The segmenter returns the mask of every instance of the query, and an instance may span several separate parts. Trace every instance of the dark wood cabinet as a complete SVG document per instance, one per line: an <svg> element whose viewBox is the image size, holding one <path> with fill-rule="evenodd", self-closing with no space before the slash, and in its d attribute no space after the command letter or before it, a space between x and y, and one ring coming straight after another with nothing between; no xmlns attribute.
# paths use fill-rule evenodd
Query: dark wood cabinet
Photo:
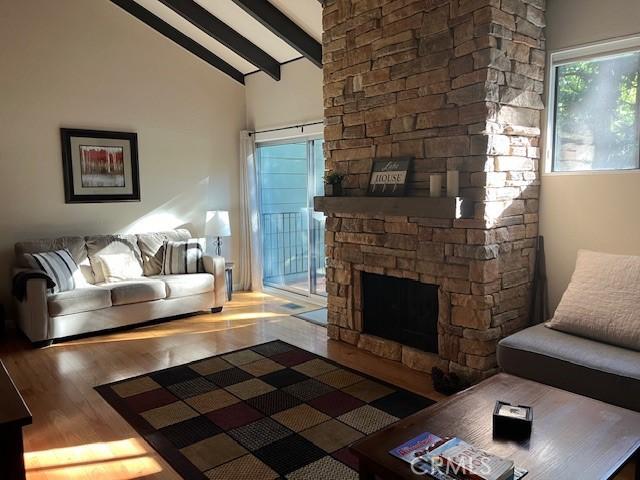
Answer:
<svg viewBox="0 0 640 480"><path fill-rule="evenodd" d="M0 471L7 480L25 480L24 454L22 428L27 425L32 423L32 415L2 362L0 360Z"/></svg>

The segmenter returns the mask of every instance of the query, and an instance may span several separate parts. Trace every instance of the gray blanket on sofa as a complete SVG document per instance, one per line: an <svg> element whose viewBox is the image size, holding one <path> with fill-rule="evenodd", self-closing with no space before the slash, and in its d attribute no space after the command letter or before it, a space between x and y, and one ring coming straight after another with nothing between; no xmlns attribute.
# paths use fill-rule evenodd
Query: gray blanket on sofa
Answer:
<svg viewBox="0 0 640 480"><path fill-rule="evenodd" d="M13 278L12 287L12 294L18 301L22 301L26 299L27 286L27 282L32 279L44 279L47 284L47 289L55 288L55 283L44 271L32 269L34 270L26 270L18 272Z"/></svg>

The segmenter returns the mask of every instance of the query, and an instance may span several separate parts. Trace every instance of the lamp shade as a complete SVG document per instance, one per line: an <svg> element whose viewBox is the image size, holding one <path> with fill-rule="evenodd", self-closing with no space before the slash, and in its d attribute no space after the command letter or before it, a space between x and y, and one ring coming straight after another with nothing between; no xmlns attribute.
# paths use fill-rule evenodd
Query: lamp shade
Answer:
<svg viewBox="0 0 640 480"><path fill-rule="evenodd" d="M206 211L205 230L205 236L218 237L227 237L231 236L231 231L228 211Z"/></svg>

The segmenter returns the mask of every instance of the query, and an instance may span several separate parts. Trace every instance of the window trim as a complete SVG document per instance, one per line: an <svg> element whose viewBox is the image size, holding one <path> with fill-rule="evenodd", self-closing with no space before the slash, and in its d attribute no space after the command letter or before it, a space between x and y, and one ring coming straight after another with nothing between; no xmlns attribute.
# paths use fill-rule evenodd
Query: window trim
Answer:
<svg viewBox="0 0 640 480"><path fill-rule="evenodd" d="M561 49L551 52L548 56L547 89L545 135L545 147L543 176L572 176L622 174L640 174L640 167L632 169L590 170L562 171L553 171L553 165L555 146L555 119L557 95L557 68L574 62L595 59L604 59L629 52L640 51L640 35L634 35L626 37L611 39L589 44Z"/></svg>

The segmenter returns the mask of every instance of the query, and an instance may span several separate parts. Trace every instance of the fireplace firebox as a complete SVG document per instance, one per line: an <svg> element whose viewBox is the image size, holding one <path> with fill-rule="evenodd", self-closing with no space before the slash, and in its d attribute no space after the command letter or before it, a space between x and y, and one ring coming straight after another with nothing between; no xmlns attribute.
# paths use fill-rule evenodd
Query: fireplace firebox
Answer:
<svg viewBox="0 0 640 480"><path fill-rule="evenodd" d="M438 353L438 285L425 284L412 280L363 272L362 282L363 316L363 332L390 340L431 353Z"/></svg>

